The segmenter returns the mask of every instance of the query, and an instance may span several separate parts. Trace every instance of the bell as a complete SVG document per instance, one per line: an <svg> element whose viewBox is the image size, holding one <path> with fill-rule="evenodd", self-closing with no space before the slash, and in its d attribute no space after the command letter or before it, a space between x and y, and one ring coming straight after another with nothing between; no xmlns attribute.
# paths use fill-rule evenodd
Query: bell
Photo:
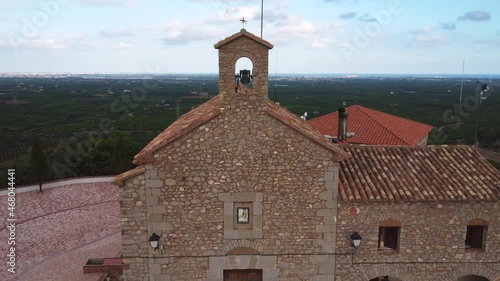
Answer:
<svg viewBox="0 0 500 281"><path fill-rule="evenodd" d="M240 79L241 83L246 84L250 83L252 77L249 70L243 69L245 70L240 70Z"/></svg>

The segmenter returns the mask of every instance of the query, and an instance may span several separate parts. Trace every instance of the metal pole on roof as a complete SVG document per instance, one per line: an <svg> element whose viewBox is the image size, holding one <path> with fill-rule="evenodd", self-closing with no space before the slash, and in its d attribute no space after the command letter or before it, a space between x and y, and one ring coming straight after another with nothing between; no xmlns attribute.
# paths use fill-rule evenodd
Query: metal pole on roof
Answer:
<svg viewBox="0 0 500 281"><path fill-rule="evenodd" d="M462 74L461 79L460 97L459 101L459 105L460 113L462 112L462 105L463 87L464 72L465 62L465 57L463 60ZM460 121L458 128L458 142L460 142L460 132L461 124L462 122Z"/></svg>
<svg viewBox="0 0 500 281"><path fill-rule="evenodd" d="M264 0L261 0L261 36L259 37L263 38L263 4Z"/></svg>
<svg viewBox="0 0 500 281"><path fill-rule="evenodd" d="M478 133L479 124L480 112L481 102L480 102L478 107L476 123L476 128L475 132L474 145L476 148L479 148L478 137L477 139Z"/></svg>

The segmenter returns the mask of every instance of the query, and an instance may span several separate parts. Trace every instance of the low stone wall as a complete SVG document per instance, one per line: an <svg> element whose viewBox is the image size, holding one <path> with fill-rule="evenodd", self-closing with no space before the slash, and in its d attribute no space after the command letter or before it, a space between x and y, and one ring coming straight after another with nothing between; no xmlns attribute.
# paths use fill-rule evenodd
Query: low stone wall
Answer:
<svg viewBox="0 0 500 281"><path fill-rule="evenodd" d="M101 177L83 177L66 179L44 183L42 186L42 189L46 189L63 186L74 184L86 183L109 182L115 177L113 176L103 176ZM39 190L39 185L30 185L26 186L16 186L16 193L21 193L26 192L35 191ZM9 191L5 189L0 191L0 196L6 196Z"/></svg>

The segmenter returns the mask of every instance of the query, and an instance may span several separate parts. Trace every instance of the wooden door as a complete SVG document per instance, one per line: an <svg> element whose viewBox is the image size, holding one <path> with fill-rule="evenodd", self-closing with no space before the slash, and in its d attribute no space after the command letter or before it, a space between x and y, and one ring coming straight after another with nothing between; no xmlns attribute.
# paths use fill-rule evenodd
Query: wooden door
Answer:
<svg viewBox="0 0 500 281"><path fill-rule="evenodd" d="M224 273L224 281L262 281L262 270L260 269L251 269L249 270L225 270Z"/></svg>

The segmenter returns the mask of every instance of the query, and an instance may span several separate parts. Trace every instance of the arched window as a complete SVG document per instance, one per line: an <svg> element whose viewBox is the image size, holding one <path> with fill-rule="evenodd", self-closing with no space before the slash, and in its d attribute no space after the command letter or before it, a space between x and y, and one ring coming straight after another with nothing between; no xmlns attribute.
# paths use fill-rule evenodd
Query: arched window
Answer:
<svg viewBox="0 0 500 281"><path fill-rule="evenodd" d="M486 235L487 230L488 222L482 219L475 219L468 222L465 240L465 249L485 249Z"/></svg>
<svg viewBox="0 0 500 281"><path fill-rule="evenodd" d="M379 225L379 229L378 250L399 250L399 241L401 226L400 222L392 219L388 219L380 222Z"/></svg>

